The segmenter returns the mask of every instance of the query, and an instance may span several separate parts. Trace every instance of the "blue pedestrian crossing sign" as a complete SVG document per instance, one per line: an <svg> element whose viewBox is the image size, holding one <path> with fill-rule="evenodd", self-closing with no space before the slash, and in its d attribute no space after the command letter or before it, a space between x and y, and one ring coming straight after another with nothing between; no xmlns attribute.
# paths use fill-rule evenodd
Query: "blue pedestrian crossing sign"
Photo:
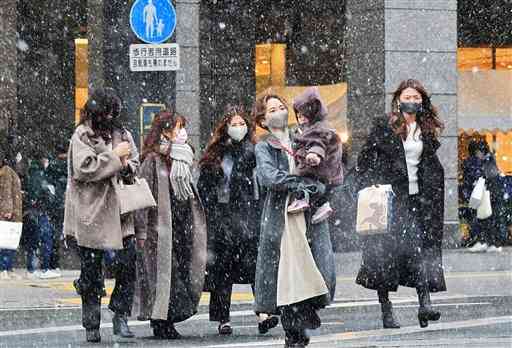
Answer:
<svg viewBox="0 0 512 348"><path fill-rule="evenodd" d="M171 37L175 29L176 23L176 12L170 0L136 0L132 6L130 13L130 23L132 30L139 39L150 44L156 44L163 43Z"/></svg>

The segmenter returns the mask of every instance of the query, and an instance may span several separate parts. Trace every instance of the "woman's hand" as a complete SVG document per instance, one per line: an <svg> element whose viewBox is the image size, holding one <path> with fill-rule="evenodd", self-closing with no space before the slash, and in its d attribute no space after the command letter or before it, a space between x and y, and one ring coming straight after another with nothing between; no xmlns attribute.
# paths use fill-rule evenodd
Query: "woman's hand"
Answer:
<svg viewBox="0 0 512 348"><path fill-rule="evenodd" d="M143 239L137 239L137 247L142 250L143 249L144 249L145 240Z"/></svg>
<svg viewBox="0 0 512 348"><path fill-rule="evenodd" d="M10 221L12 219L13 215L12 213L5 213L4 215L3 213L3 218L7 220L8 221Z"/></svg>
<svg viewBox="0 0 512 348"><path fill-rule="evenodd" d="M131 155L131 146L129 142L120 142L113 150L114 154L116 154L120 159L122 161Z"/></svg>
<svg viewBox="0 0 512 348"><path fill-rule="evenodd" d="M321 161L321 157L314 153L310 153L306 155L306 160L308 164L314 167L319 165Z"/></svg>

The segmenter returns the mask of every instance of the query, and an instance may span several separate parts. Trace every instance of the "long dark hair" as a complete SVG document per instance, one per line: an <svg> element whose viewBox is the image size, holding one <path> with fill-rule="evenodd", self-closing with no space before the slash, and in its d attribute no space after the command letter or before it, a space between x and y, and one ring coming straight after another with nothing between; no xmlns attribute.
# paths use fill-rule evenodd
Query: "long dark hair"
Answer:
<svg viewBox="0 0 512 348"><path fill-rule="evenodd" d="M118 96L113 88L106 87L108 88L98 88L92 92L80 114L80 120L78 125L82 125L90 120L92 130L97 134L102 135L106 130L102 129L100 125L103 118L109 115L112 115L114 127L122 129L122 127L119 123L118 118L121 111L121 100Z"/></svg>
<svg viewBox="0 0 512 348"><path fill-rule="evenodd" d="M438 137L444 128L444 124L439 118L437 109L432 105L430 97L427 91L419 81L413 79L409 79L401 82L397 90L393 93L392 106L392 111L390 115L390 124L395 133L399 135L403 139L407 139L407 129L404 115L399 110L400 96L405 89L412 88L422 95L422 102L423 112L416 115L416 121L419 126L423 136L432 136L436 139Z"/></svg>
<svg viewBox="0 0 512 348"><path fill-rule="evenodd" d="M150 131L147 137L145 138L143 146L142 153L140 157L142 162L150 154L160 154L167 164L170 165L170 160L169 156L165 156L161 154L159 150L161 137L163 131L167 129L174 129L179 122L184 128L186 125L186 119L172 110L167 109L161 111L155 115L154 119L153 119Z"/></svg>
<svg viewBox="0 0 512 348"><path fill-rule="evenodd" d="M248 132L243 141L247 139L253 143L255 142L254 135L254 127L251 123L244 110L241 106L228 106L226 109L222 118L218 123L215 129L212 137L199 164L201 166L205 165L210 166L216 166L220 165L223 156L227 149L227 145L230 141L228 133L227 133L230 122L235 116L239 116L244 119L248 129Z"/></svg>

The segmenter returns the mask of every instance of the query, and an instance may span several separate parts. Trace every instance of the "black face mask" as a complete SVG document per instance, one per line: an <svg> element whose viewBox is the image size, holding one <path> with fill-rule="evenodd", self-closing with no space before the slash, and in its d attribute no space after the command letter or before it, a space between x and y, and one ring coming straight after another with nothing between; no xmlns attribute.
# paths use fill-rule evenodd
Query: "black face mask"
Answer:
<svg viewBox="0 0 512 348"><path fill-rule="evenodd" d="M423 108L422 103L408 102L401 102L399 108L400 112L402 112L410 114L418 114L423 112Z"/></svg>
<svg viewBox="0 0 512 348"><path fill-rule="evenodd" d="M114 122L115 122L113 118L107 119L109 118L103 117L98 118L95 123L93 120L93 128L95 128L102 131L112 131L114 127Z"/></svg>

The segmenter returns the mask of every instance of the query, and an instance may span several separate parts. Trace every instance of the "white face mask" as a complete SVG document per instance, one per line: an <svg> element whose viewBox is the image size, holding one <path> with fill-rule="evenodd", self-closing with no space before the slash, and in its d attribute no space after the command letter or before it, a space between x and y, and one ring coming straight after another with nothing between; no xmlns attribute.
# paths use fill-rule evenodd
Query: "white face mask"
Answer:
<svg viewBox="0 0 512 348"><path fill-rule="evenodd" d="M174 142L177 144L184 144L186 143L188 139L188 135L186 130L185 128L181 128L178 132L177 134Z"/></svg>
<svg viewBox="0 0 512 348"><path fill-rule="evenodd" d="M288 124L288 112L285 108L285 110L279 110L268 114L264 123L268 128L280 129L284 129L287 128Z"/></svg>
<svg viewBox="0 0 512 348"><path fill-rule="evenodd" d="M238 142L239 142L244 139L248 131L247 126L245 125L243 126L229 126L228 129L227 134L234 140Z"/></svg>
<svg viewBox="0 0 512 348"><path fill-rule="evenodd" d="M160 140L160 145L159 149L161 154L166 155L169 153L171 143L169 141L166 137L162 136Z"/></svg>

